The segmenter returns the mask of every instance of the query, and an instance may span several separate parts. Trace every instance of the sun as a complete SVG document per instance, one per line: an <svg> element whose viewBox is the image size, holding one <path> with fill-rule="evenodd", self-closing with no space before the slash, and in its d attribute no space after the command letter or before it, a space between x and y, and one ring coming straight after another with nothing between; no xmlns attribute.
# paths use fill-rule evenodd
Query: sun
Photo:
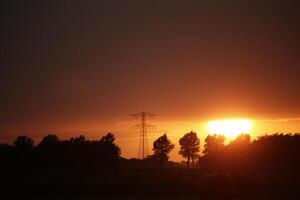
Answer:
<svg viewBox="0 0 300 200"><path fill-rule="evenodd" d="M235 137L240 134L243 133L249 133L251 129L252 125L252 124L251 120L245 119L235 119L233 120L227 120L209 121L208 124L208 132L211 134L221 134L228 137Z"/></svg>

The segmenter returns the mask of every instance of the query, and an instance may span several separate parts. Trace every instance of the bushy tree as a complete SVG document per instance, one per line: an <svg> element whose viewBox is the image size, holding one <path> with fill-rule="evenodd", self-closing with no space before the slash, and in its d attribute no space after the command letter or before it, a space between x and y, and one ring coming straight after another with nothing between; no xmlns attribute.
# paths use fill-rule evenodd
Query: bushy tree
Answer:
<svg viewBox="0 0 300 200"><path fill-rule="evenodd" d="M249 134L245 134L243 133L239 135L234 139L234 140L230 142L230 145L241 146L245 145L249 145L251 142L251 138Z"/></svg>
<svg viewBox="0 0 300 200"><path fill-rule="evenodd" d="M83 135L60 141L56 135L46 135L37 146L33 145L33 140L26 136L20 136L15 140L14 145L10 148L3 148L3 145L0 145L0 158L8 157L12 159L9 164L16 169L25 170L31 170L54 171L60 170L65 171L79 171L83 170L96 171L101 171L105 173L108 171L116 169L119 165L120 152L120 148L114 143L115 139L113 133L109 133L98 140L87 140ZM8 149L7 152L3 150Z"/></svg>
<svg viewBox="0 0 300 200"><path fill-rule="evenodd" d="M156 155L159 160L160 165L161 167L164 163L164 162L168 161L169 157L168 154L174 149L175 145L171 143L171 142L168 138L166 132L165 134L161 136L157 139L154 141L153 146L154 155L155 157Z"/></svg>
<svg viewBox="0 0 300 200"><path fill-rule="evenodd" d="M212 135L208 135L205 140L205 143L203 152L204 154L208 154L219 151L220 150L224 148L225 144L224 145L225 140L225 136L223 135L219 135L216 134Z"/></svg>
<svg viewBox="0 0 300 200"><path fill-rule="evenodd" d="M101 143L105 143L112 144L114 143L115 139L114 135L111 133L106 134L108 135L103 136L100 140Z"/></svg>
<svg viewBox="0 0 300 200"><path fill-rule="evenodd" d="M16 139L14 142L14 166L17 170L26 171L32 168L33 165L34 167L33 158L33 151L34 145L33 147L34 141L29 137L24 135L16 138Z"/></svg>
<svg viewBox="0 0 300 200"><path fill-rule="evenodd" d="M84 136L83 135L79 135L81 136L75 137L70 138L69 142L73 144L84 144L82 143L86 142L86 140Z"/></svg>
<svg viewBox="0 0 300 200"><path fill-rule="evenodd" d="M38 145L40 147L48 147L58 144L60 142L57 136L52 134L48 134L50 135L45 136Z"/></svg>
<svg viewBox="0 0 300 200"><path fill-rule="evenodd" d="M193 166L194 164L195 159L199 156L200 148L200 140L197 136L197 133L192 131L191 132L186 134L179 140L180 148L179 154L181 155L185 158L187 158L187 167L189 167L190 161L191 159L192 161Z"/></svg>
<svg viewBox="0 0 300 200"><path fill-rule="evenodd" d="M59 147L62 147L61 143L57 136L53 134L49 134L42 139L38 145L37 144L35 155L36 153L37 160L37 164L36 164L38 169L51 170L57 170L62 167L63 164L66 159L65 156L65 150Z"/></svg>
<svg viewBox="0 0 300 200"><path fill-rule="evenodd" d="M33 147L34 141L29 137L24 135L22 136L18 136L14 142L15 147L19 150L24 151L31 150Z"/></svg>
<svg viewBox="0 0 300 200"><path fill-rule="evenodd" d="M106 134L108 135L103 136L100 140L98 145L100 149L101 150L102 150L104 156L106 155L113 158L118 158L120 156L121 152L120 148L114 143L115 139L114 135L111 133Z"/></svg>

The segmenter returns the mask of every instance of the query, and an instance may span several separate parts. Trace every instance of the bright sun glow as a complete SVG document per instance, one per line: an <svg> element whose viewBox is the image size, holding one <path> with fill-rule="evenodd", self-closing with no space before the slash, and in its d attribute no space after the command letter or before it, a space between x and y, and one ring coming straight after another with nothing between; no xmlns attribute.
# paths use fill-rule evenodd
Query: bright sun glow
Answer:
<svg viewBox="0 0 300 200"><path fill-rule="evenodd" d="M251 129L251 126L252 124L250 120L239 119L237 120L230 120L212 121L208 122L208 132L211 134L220 134L224 135L228 137L234 137L242 133L249 133Z"/></svg>

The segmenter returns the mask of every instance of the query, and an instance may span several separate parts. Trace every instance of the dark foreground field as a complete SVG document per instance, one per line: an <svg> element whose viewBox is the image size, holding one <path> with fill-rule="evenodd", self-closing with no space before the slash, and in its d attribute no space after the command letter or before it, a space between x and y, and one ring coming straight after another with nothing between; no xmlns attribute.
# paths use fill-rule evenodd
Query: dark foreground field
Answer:
<svg viewBox="0 0 300 200"><path fill-rule="evenodd" d="M208 200L205 198L199 197L179 196L181 197L173 196L170 196L166 197L110 197L112 198L106 197L96 197L92 198L88 197L74 198L66 198L68 197L62 198L21 198L23 199L42 200L65 200L69 199L76 200L142 200L140 199L145 200ZM299 200L299 197L295 196L277 196L279 197L273 196L259 196L261 197L243 198L235 198L232 200ZM13 198L11 198L3 198L3 200L9 200Z"/></svg>
<svg viewBox="0 0 300 200"><path fill-rule="evenodd" d="M2 144L0 172L0 198L18 198L54 199L59 198L63 199L70 198L81 199L175 199L179 198L186 199L218 199L222 200L237 199L300 199L300 161L298 153L300 149L300 134L289 135L277 134L269 136L264 136L251 142L248 135L242 135L234 141L218 150L212 151L199 158L196 165L183 165L179 163L167 162L165 155L155 154L142 160L134 159L127 159L119 157L120 149L114 143L114 138L113 134L108 134L98 141L86 141L83 136L64 141L59 141L56 136L49 135L36 147L32 146L33 142L30 138L23 136L18 137L14 146ZM218 135L211 138L218 139Z"/></svg>
<svg viewBox="0 0 300 200"><path fill-rule="evenodd" d="M214 186L201 185L201 181L206 174L198 169L191 169L139 170L126 170L106 173L88 172L57 172L47 173L43 172L37 173L16 173L12 174L6 173L1 174L0 199L10 199L19 197L30 199L91 199L118 200L124 199L133 200L138 199L155 200L170 200L219 199L256 200L283 199L292 200L300 198L299 193L300 193L298 181L295 177L276 177L276 181L266 176L258 178L253 177L253 184L249 185L249 183L243 182L238 183L238 187L231 182L224 182L225 187Z"/></svg>

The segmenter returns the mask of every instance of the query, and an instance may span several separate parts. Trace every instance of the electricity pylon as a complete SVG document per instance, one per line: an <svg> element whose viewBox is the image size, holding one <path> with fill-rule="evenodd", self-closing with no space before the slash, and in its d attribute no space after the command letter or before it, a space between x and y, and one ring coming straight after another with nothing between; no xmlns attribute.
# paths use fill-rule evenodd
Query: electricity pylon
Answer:
<svg viewBox="0 0 300 200"><path fill-rule="evenodd" d="M151 130L155 130L156 128L155 126L147 123L147 119L153 119L156 114L149 113L144 111L134 114L130 115L140 120L140 123L135 125L131 127L131 129L140 131L139 143L138 158L144 159L146 157L144 156L148 154L148 141L147 132Z"/></svg>

